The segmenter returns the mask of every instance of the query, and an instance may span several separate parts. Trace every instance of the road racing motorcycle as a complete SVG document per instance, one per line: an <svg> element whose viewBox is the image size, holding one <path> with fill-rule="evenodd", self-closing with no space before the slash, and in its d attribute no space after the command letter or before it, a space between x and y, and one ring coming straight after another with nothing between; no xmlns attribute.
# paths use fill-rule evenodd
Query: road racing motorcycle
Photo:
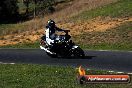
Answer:
<svg viewBox="0 0 132 88"><path fill-rule="evenodd" d="M84 52L79 46L75 45L75 43L71 40L71 36L69 34L70 30L65 30L64 32L66 33L63 35L56 35L56 37L54 43L50 44L52 45L48 45L47 41L46 43L46 37L44 34L41 38L40 45L41 43L40 48L40 49L44 50L47 54L49 56L54 58L57 57L75 57L84 58L85 57L85 53Z"/></svg>

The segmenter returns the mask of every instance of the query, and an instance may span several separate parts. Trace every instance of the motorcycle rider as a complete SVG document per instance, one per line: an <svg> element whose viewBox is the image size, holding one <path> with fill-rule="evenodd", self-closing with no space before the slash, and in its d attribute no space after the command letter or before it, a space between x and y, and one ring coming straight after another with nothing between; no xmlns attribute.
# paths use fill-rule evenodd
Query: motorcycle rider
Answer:
<svg viewBox="0 0 132 88"><path fill-rule="evenodd" d="M56 26L54 21L50 19L49 21L48 19L48 24L47 24L45 32L46 34L46 43L47 41L48 45L52 45L50 44L54 43L54 42L56 38L56 36L55 32L58 31L64 31L65 33L65 30L61 29Z"/></svg>
<svg viewBox="0 0 132 88"><path fill-rule="evenodd" d="M47 55L51 56L52 57L59 57L57 56L64 57L75 56L75 57L79 56L80 57L84 57L85 55L82 49L78 47L78 46L74 44L74 41L73 43L71 39L70 41L71 36L67 33L71 31L69 30L65 30L61 29L56 26L54 21L52 20L48 20L48 24L47 24L45 32L46 32L46 35L45 35L41 37L41 42L39 43L43 46L40 46L40 48L46 51ZM62 35L58 36L54 33L57 31L64 31L65 33L65 35ZM59 40L61 41L58 41Z"/></svg>

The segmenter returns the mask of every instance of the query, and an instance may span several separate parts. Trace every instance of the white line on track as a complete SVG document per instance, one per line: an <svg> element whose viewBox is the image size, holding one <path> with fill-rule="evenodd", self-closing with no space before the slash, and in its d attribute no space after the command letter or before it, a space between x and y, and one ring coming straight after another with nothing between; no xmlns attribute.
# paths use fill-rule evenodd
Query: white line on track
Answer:
<svg viewBox="0 0 132 88"><path fill-rule="evenodd" d="M14 63L6 63L0 62L0 64L16 64Z"/></svg>
<svg viewBox="0 0 132 88"><path fill-rule="evenodd" d="M113 73L115 71L109 71L107 72Z"/></svg>
<svg viewBox="0 0 132 88"><path fill-rule="evenodd" d="M93 51L100 51L104 52L102 51L107 52L128 52L132 53L132 51L128 51L120 50L90 50ZM87 51L87 50L86 49L86 51Z"/></svg>
<svg viewBox="0 0 132 88"><path fill-rule="evenodd" d="M132 73L128 73L126 74L132 75Z"/></svg>
<svg viewBox="0 0 132 88"><path fill-rule="evenodd" d="M116 72L120 74L123 73L125 72L123 72Z"/></svg>

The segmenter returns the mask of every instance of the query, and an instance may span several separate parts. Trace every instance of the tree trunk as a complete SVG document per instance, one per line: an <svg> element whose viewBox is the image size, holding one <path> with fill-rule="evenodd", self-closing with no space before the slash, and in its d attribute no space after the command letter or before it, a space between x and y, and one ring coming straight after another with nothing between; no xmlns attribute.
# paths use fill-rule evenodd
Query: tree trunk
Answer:
<svg viewBox="0 0 132 88"><path fill-rule="evenodd" d="M29 2L27 2L26 7L26 14L29 14Z"/></svg>
<svg viewBox="0 0 132 88"><path fill-rule="evenodd" d="M36 0L34 0L34 19L36 16L36 2L37 4Z"/></svg>

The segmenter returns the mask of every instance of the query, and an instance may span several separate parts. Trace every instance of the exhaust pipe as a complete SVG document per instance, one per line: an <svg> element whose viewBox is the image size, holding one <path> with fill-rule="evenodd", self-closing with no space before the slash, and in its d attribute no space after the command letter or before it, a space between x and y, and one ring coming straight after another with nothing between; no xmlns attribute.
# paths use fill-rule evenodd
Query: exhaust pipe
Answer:
<svg viewBox="0 0 132 88"><path fill-rule="evenodd" d="M42 46L40 46L40 48L51 54L56 54L52 52Z"/></svg>

